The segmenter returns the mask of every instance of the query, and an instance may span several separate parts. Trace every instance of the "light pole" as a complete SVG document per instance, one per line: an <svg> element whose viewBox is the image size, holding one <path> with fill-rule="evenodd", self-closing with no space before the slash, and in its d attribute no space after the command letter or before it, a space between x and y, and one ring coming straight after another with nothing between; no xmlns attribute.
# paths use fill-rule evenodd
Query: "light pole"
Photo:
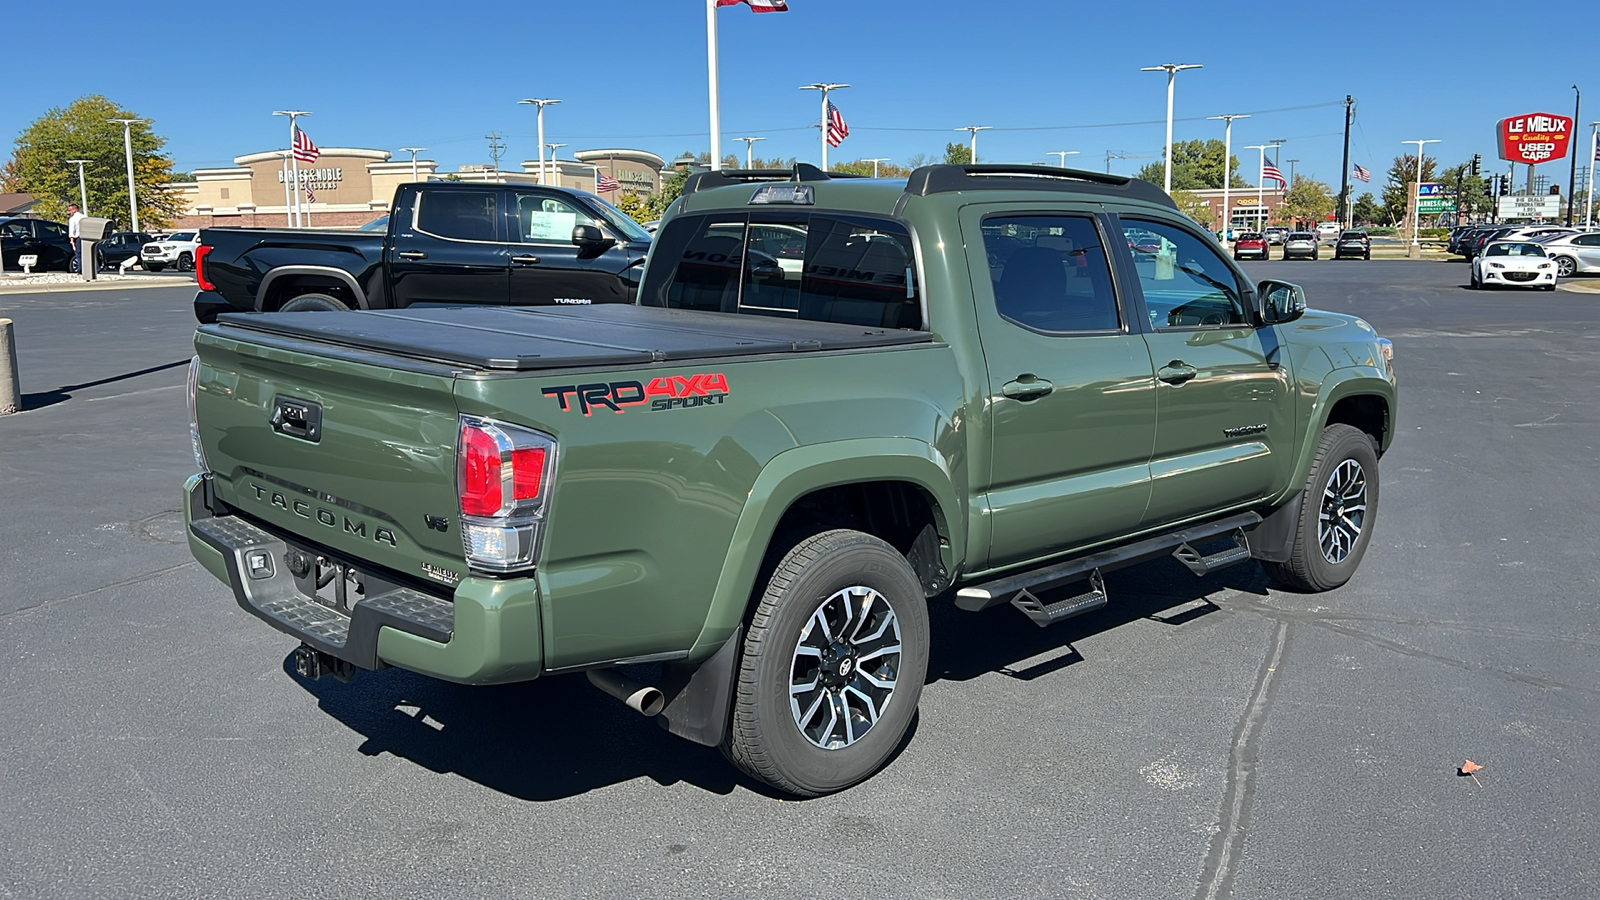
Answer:
<svg viewBox="0 0 1600 900"><path fill-rule="evenodd" d="M1204 67L1199 64L1169 64L1150 67L1143 67L1140 71L1165 71L1168 75L1165 152L1164 190L1169 194L1171 193L1172 174L1172 138L1174 83L1176 72L1189 69L1198 69Z"/></svg>
<svg viewBox="0 0 1600 900"><path fill-rule="evenodd" d="M1576 153L1570 153L1571 149L1569 140L1570 167L1567 204L1567 210L1565 225L1570 228L1573 224L1574 218L1573 204L1575 199L1576 185ZM1575 124L1580 120L1581 105L1581 92L1577 84L1571 85L1575 93L1575 108L1573 120Z"/></svg>
<svg viewBox="0 0 1600 900"><path fill-rule="evenodd" d="M892 158L873 158L864 161L869 161L873 163L873 178L879 178L879 164L890 161Z"/></svg>
<svg viewBox="0 0 1600 900"><path fill-rule="evenodd" d="M544 152L545 148L545 138L543 117L546 106L563 102L557 99L524 99L517 102L523 105L537 105L537 114L540 184L546 184L548 180L546 172Z"/></svg>
<svg viewBox="0 0 1600 900"><path fill-rule="evenodd" d="M985 130L990 130L993 126L966 126L953 129L957 131L964 131L969 132L971 137L970 150L970 163L974 165L978 164L978 157L976 151L976 136L978 131Z"/></svg>
<svg viewBox="0 0 1600 900"><path fill-rule="evenodd" d="M747 143L746 165L746 169L753 168L753 143L762 140L767 139L762 137L739 137L734 139Z"/></svg>
<svg viewBox="0 0 1600 900"><path fill-rule="evenodd" d="M1289 183L1292 186L1295 180L1295 170L1297 162L1301 160L1296 158L1292 158L1285 161L1291 166L1291 173Z"/></svg>
<svg viewBox="0 0 1600 900"><path fill-rule="evenodd" d="M1411 227L1412 235L1409 254L1412 258L1420 257L1419 227L1420 221L1420 187L1423 169L1423 152L1425 144L1439 142L1443 139L1427 139L1425 140L1406 140L1401 143L1414 143L1418 145L1417 174L1415 185L1412 190L1412 194L1415 199L1415 208L1412 215Z"/></svg>
<svg viewBox="0 0 1600 900"><path fill-rule="evenodd" d="M298 134L296 118L312 114L308 111L294 110L279 110L273 112L273 116L285 116L289 118L290 130L290 158L293 188L292 195L294 212L293 217L295 227L301 227L301 186L298 168L298 157L294 155L295 151L295 145Z"/></svg>
<svg viewBox="0 0 1600 900"><path fill-rule="evenodd" d="M400 148L400 152L408 152L411 154L412 176L412 181L415 182L419 180L419 175L417 158L417 154L426 150L426 148L414 147L408 147L406 148Z"/></svg>
<svg viewBox="0 0 1600 900"><path fill-rule="evenodd" d="M291 196L291 189L289 161L293 151L281 151L281 176L285 192L286 227L293 227L293 208Z"/></svg>
<svg viewBox="0 0 1600 900"><path fill-rule="evenodd" d="M847 88L850 84L840 83L815 83L798 88L802 90L818 90L821 95L821 167L822 171L828 171L828 142L827 138L829 118L829 108L828 95L830 91Z"/></svg>
<svg viewBox="0 0 1600 900"><path fill-rule="evenodd" d="M1057 155L1059 159L1058 167L1065 168L1065 157L1069 155L1077 155L1080 151L1049 151L1049 155Z"/></svg>
<svg viewBox="0 0 1600 900"><path fill-rule="evenodd" d="M81 159L69 159L63 161L65 162L78 165L78 177L80 188L80 209L85 216L89 216L89 206L87 202L86 185L84 171L84 165L93 161Z"/></svg>
<svg viewBox="0 0 1600 900"><path fill-rule="evenodd" d="M1224 115L1206 117L1210 120L1223 120L1225 124L1225 138L1224 169L1222 178L1223 186L1223 239L1225 243L1231 235L1232 216L1230 202L1231 178L1231 127L1233 119L1250 117L1250 114L1226 114Z"/></svg>
<svg viewBox="0 0 1600 900"><path fill-rule="evenodd" d="M137 207L133 157L131 145L131 124L142 123L146 120L130 118L111 118L109 122L122 124L124 129L124 137L132 231L139 232L139 221Z"/></svg>
<svg viewBox="0 0 1600 900"><path fill-rule="evenodd" d="M557 164L557 149L569 145L565 143L549 143L545 145L550 151L550 167L552 175L554 176L558 185L560 182L560 173Z"/></svg>
<svg viewBox="0 0 1600 900"><path fill-rule="evenodd" d="M1258 228L1264 227L1268 217L1262 209L1264 203L1263 194L1265 159L1265 150L1274 145L1249 145L1243 149L1258 149L1260 153L1260 163L1258 171L1257 197L1257 213L1260 217Z"/></svg>

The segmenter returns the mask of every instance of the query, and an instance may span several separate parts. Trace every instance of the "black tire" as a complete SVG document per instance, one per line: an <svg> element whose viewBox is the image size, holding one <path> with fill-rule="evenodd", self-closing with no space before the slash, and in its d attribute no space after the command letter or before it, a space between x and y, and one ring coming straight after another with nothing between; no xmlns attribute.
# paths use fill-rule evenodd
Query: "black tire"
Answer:
<svg viewBox="0 0 1600 900"><path fill-rule="evenodd" d="M1284 587L1307 592L1327 591L1343 585L1353 576L1369 544L1376 521L1379 496L1378 458L1372 440L1367 434L1349 425L1333 424L1325 429L1300 498L1300 511L1290 559L1282 563L1263 562L1263 567L1270 577ZM1338 520L1327 532L1322 530L1324 509ZM1354 494L1359 483L1360 495ZM1352 522L1356 533L1350 534Z"/></svg>
<svg viewBox="0 0 1600 900"><path fill-rule="evenodd" d="M159 272L163 271L165 267L164 263L148 263L141 263L145 269L150 272Z"/></svg>
<svg viewBox="0 0 1600 900"><path fill-rule="evenodd" d="M1573 258L1565 256L1558 256L1555 261L1557 266L1557 275L1562 278L1571 277L1576 274L1577 266L1576 262Z"/></svg>
<svg viewBox="0 0 1600 900"><path fill-rule="evenodd" d="M1482 290L1482 285L1477 275L1475 269L1469 276L1469 289L1476 290Z"/></svg>
<svg viewBox="0 0 1600 900"><path fill-rule="evenodd" d="M1370 251L1366 251L1363 255L1362 259L1370 261L1371 257L1370 256Z"/></svg>
<svg viewBox="0 0 1600 900"><path fill-rule="evenodd" d="M189 271L193 269L193 258L191 254L187 253L181 253L178 259L176 268L180 271Z"/></svg>
<svg viewBox="0 0 1600 900"><path fill-rule="evenodd" d="M350 307L338 299L327 294L315 293L307 293L295 297L282 305L278 311L283 312L342 311L349 311Z"/></svg>
<svg viewBox="0 0 1600 900"><path fill-rule="evenodd" d="M926 600L917 578L905 558L886 542L862 532L841 529L824 532L801 541L778 563L754 611L742 643L730 726L721 748L728 759L751 776L795 796L817 796L845 789L873 775L898 747L915 714L928 663L930 629ZM878 640L831 640L824 649L809 646L821 640L810 626L819 614L842 633L847 622L833 614L850 608L851 597L863 612L852 634L879 632ZM817 652L813 693L791 694L797 670ZM858 737L837 716L842 704L846 722L862 722L866 711L881 712ZM866 679L870 658L876 680L893 680L887 695ZM875 695L879 710L845 694L864 690ZM882 650L894 629L899 628L894 662ZM836 740L843 725L844 745L826 749L818 741ZM856 591L870 591L887 604L861 600ZM807 697L814 697L808 718L798 711ZM812 735L802 730L815 722L823 726ZM826 656L842 646L846 655ZM860 667L853 660L865 650ZM831 719L818 718L825 709Z"/></svg>

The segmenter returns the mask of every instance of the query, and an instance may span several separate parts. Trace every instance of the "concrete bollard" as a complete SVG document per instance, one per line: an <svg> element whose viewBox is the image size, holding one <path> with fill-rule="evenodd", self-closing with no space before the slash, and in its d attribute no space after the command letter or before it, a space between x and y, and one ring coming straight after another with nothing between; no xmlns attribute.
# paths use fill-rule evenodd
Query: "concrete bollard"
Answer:
<svg viewBox="0 0 1600 900"><path fill-rule="evenodd" d="M11 319L0 317L0 416L12 414L18 411L19 396L17 360Z"/></svg>

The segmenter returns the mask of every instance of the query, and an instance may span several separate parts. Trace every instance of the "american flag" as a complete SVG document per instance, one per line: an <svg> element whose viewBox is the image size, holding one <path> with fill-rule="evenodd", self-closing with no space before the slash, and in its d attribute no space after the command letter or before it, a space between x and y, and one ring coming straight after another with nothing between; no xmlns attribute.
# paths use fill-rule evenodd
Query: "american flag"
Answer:
<svg viewBox="0 0 1600 900"><path fill-rule="evenodd" d="M1370 182L1370 172L1358 164L1354 166L1353 177L1364 182Z"/></svg>
<svg viewBox="0 0 1600 900"><path fill-rule="evenodd" d="M718 7L747 3L754 12L787 12L786 0L717 0Z"/></svg>
<svg viewBox="0 0 1600 900"><path fill-rule="evenodd" d="M1262 181L1271 180L1277 181L1281 185L1287 186L1287 182L1279 169L1275 166L1271 164L1264 164L1262 171Z"/></svg>
<svg viewBox="0 0 1600 900"><path fill-rule="evenodd" d="M293 153L296 160L307 163L314 162L320 155L320 151L306 133L296 128L293 147Z"/></svg>
<svg viewBox="0 0 1600 900"><path fill-rule="evenodd" d="M600 173L597 168L596 173L596 193L616 192L620 187L619 181L611 175Z"/></svg>
<svg viewBox="0 0 1600 900"><path fill-rule="evenodd" d="M828 114L826 139L829 146L838 147L843 140L849 136L849 129L837 107L830 101L827 106Z"/></svg>

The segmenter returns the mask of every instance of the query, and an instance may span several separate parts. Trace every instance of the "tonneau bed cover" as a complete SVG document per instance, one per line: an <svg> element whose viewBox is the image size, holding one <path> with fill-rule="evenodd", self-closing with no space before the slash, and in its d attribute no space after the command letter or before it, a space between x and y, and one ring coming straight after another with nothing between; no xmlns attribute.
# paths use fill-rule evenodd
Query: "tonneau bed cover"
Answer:
<svg viewBox="0 0 1600 900"><path fill-rule="evenodd" d="M796 352L870 348L933 342L929 332L750 315L691 311L617 304L565 307L434 307L376 311L297 313L231 313L220 316L216 326L202 326L202 332L225 326L492 370L526 371L596 365L629 365L665 361Z"/></svg>

